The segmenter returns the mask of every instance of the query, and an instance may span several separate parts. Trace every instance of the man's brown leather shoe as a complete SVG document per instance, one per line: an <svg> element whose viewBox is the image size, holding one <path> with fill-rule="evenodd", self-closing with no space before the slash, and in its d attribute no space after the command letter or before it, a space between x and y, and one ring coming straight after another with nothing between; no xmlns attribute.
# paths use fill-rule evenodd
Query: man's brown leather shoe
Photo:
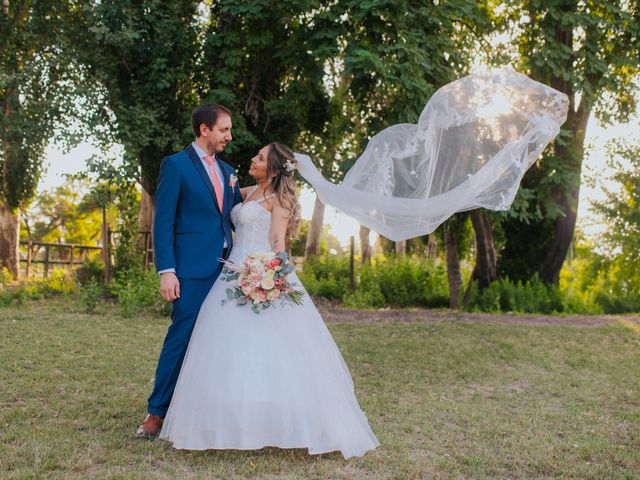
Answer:
<svg viewBox="0 0 640 480"><path fill-rule="evenodd" d="M159 432L161 428L163 422L163 418L159 416L151 414L148 414L136 432L136 437L141 438L152 438L156 436Z"/></svg>

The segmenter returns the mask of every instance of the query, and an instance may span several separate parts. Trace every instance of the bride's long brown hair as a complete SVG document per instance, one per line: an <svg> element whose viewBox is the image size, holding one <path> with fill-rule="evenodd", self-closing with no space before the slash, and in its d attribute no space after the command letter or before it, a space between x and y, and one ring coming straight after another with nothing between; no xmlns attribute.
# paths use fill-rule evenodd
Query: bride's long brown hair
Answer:
<svg viewBox="0 0 640 480"><path fill-rule="evenodd" d="M277 142L273 142L268 145L269 148L267 156L267 171L271 190L276 196L282 206L288 210L290 214L286 237L287 243L296 237L300 222L300 207L294 174L296 162L293 151L287 146Z"/></svg>

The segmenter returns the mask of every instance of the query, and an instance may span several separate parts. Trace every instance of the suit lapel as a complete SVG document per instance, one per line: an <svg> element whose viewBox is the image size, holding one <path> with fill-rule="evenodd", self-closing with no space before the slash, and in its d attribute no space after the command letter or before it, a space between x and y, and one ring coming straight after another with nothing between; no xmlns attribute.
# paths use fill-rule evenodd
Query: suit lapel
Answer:
<svg viewBox="0 0 640 480"><path fill-rule="evenodd" d="M219 212L220 210L212 183L208 173L202 163L202 160L198 156L194 148L190 145L186 150L196 170L199 174L208 189Z"/></svg>

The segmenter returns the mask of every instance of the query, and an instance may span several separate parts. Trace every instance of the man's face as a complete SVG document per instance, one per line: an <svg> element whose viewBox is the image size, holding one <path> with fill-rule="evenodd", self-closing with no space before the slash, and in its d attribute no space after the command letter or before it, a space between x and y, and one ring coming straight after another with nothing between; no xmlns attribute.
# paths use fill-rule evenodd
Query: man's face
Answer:
<svg viewBox="0 0 640 480"><path fill-rule="evenodd" d="M225 113L221 113L218 117L214 126L210 129L204 124L200 125L201 131L201 135L206 139L207 145L207 149L211 152L219 153L223 151L226 146L232 139L231 129L232 125L231 117Z"/></svg>

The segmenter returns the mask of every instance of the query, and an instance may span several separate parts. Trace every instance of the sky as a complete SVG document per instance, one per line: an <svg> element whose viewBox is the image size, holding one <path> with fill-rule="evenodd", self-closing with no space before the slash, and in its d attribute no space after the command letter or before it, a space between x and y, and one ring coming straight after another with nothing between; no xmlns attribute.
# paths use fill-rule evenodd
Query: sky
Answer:
<svg viewBox="0 0 640 480"><path fill-rule="evenodd" d="M587 154L584 160L582 172L583 177L578 214L578 226L588 236L593 236L603 231L605 227L595 215L589 211L591 200L601 200L603 196L602 186L611 188L612 184L606 180L612 174L611 169L606 166L607 155L605 145L609 140L617 138L633 139L640 143L640 116L636 116L627 124L616 124L609 126L602 126L592 117L589 122L586 135ZM88 140L65 154L57 145L50 145L46 153L46 171L39 185L39 192L56 187L65 181L64 174L80 172L85 168L86 160L98 152ZM329 224L331 233L337 237L343 245L348 244L350 235L358 236L359 225L356 221L328 206L325 211L325 224ZM312 190L304 189L301 193L302 218L310 219L313 211L315 196ZM596 178L596 185L592 188L584 181L587 175Z"/></svg>

